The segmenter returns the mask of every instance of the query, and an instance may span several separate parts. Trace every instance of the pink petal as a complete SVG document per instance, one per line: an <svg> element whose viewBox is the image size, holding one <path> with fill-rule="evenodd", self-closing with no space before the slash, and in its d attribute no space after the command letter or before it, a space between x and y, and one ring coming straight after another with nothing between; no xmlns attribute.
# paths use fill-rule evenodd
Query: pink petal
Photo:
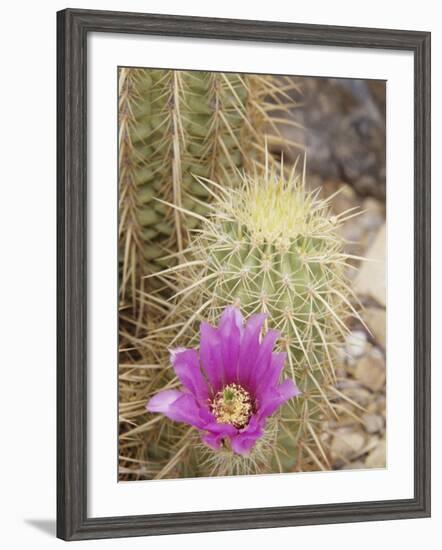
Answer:
<svg viewBox="0 0 442 550"><path fill-rule="evenodd" d="M219 329L221 329L227 325L234 325L242 334L243 328L244 320L242 315L239 309L233 306L227 306L224 310L221 316L219 325Z"/></svg>
<svg viewBox="0 0 442 550"><path fill-rule="evenodd" d="M221 343L221 349L223 372L223 376L224 384L228 384L237 381L238 377L238 361L239 357L241 340L243 331L243 319L239 310L233 307L227 307L222 314L218 332Z"/></svg>
<svg viewBox="0 0 442 550"><path fill-rule="evenodd" d="M169 417L173 420L183 422L201 429L204 426L205 422L202 417L200 407L193 396L189 394L183 394L178 400L174 402L169 410Z"/></svg>
<svg viewBox="0 0 442 550"><path fill-rule="evenodd" d="M215 434L209 433L202 437L202 441L210 447L215 450L219 450L223 436L219 434Z"/></svg>
<svg viewBox="0 0 442 550"><path fill-rule="evenodd" d="M273 353L271 359L270 364L267 369L262 375L257 383L255 391L255 395L259 398L266 389L274 387L278 382L281 373L284 367L287 355L286 352L281 352L279 353Z"/></svg>
<svg viewBox="0 0 442 550"><path fill-rule="evenodd" d="M249 386L252 391L255 391L262 378L270 367L272 362L272 351L276 341L280 335L279 331L269 330L264 337L259 349L257 356L255 358L255 362L250 375L249 382Z"/></svg>
<svg viewBox="0 0 442 550"><path fill-rule="evenodd" d="M231 439L231 444L232 450L236 453L244 456L248 456L251 450L259 438L262 437L264 430L264 425L255 415L251 420L248 426L233 437Z"/></svg>
<svg viewBox="0 0 442 550"><path fill-rule="evenodd" d="M202 367L214 391L215 392L219 391L223 384L223 371L221 347L221 342L217 330L213 327L205 322L201 322L200 327L200 355Z"/></svg>
<svg viewBox="0 0 442 550"><path fill-rule="evenodd" d="M273 388L269 388L264 392L260 398L258 408L258 416L262 419L271 415L284 403L293 397L300 395L300 391L291 379L286 379L278 386Z"/></svg>
<svg viewBox="0 0 442 550"><path fill-rule="evenodd" d="M195 350L183 348L171 351L171 360L176 374L181 382L196 398L200 404L206 403L209 395L206 381L201 373L198 354Z"/></svg>
<svg viewBox="0 0 442 550"><path fill-rule="evenodd" d="M225 423L219 423L215 421L210 423L209 423L204 426L204 429L212 433L217 434L221 434L223 437L232 436L238 433L238 431L233 425Z"/></svg>
<svg viewBox="0 0 442 550"><path fill-rule="evenodd" d="M158 412L166 414L170 407L177 399L183 395L181 391L173 389L163 391L155 395L150 399L146 405L146 409L150 412Z"/></svg>
<svg viewBox="0 0 442 550"><path fill-rule="evenodd" d="M200 408L193 395L175 390L166 390L153 396L146 406L146 409L151 412L158 412L163 414L172 420L179 422L183 422L196 427L202 429L206 422L204 418L204 408Z"/></svg>
<svg viewBox="0 0 442 550"><path fill-rule="evenodd" d="M239 358L238 379L239 383L247 388L251 373L254 366L259 350L259 338L266 315L261 313L250 317L245 327L242 338Z"/></svg>
<svg viewBox="0 0 442 550"><path fill-rule="evenodd" d="M285 400L301 395L301 392L292 379L285 379L277 388L277 389L282 398Z"/></svg>
<svg viewBox="0 0 442 550"><path fill-rule="evenodd" d="M203 436L202 440L211 447L217 450L220 446L221 441L226 438L230 438L237 434L238 430L229 424L217 423L215 419L214 421L209 423L204 426L204 430L209 432Z"/></svg>

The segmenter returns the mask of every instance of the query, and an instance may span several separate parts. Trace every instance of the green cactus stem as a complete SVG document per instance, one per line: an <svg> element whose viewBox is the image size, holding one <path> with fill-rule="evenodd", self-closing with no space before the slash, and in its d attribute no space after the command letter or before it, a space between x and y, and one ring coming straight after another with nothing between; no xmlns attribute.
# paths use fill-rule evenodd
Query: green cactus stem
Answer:
<svg viewBox="0 0 442 550"><path fill-rule="evenodd" d="M190 211L204 217L208 211L207 204L211 196L210 192L196 181L194 175L224 182L231 187L239 184L238 169L249 170L252 162L262 164L265 139L270 144L280 142L277 125L281 122L274 114L276 110L287 110L292 104L288 93L294 86L292 81L267 76L155 69L121 68L119 72L119 147L120 227L119 231L120 266L120 295L122 302L136 299L134 289L142 289L141 276L169 267L173 260L167 255L183 251L188 241L188 232L199 224L200 218L185 216L183 212Z"/></svg>
<svg viewBox="0 0 442 550"><path fill-rule="evenodd" d="M199 184L217 197L210 206L210 214L197 231L189 246L186 262L163 272L162 277L169 277L177 291L174 302L175 336L169 345L192 346L192 332L201 318L215 321L227 304L237 304L245 316L262 311L266 313L269 325L281 333L280 349L288 351L286 374L292 377L302 392L302 397L285 406L282 415L273 459L273 468L283 471L304 470L310 467L329 469L327 454L320 440L323 418L334 414L333 399L336 395L335 356L348 332L346 323L349 316L359 317L356 308L358 303L346 275L349 265L339 228L354 212L348 211L336 216L330 215L329 200L320 199L317 191L307 191L304 174L298 175L295 167L287 177L273 167L267 167L264 172L242 176L242 183L234 189L225 190L227 186L198 177Z"/></svg>

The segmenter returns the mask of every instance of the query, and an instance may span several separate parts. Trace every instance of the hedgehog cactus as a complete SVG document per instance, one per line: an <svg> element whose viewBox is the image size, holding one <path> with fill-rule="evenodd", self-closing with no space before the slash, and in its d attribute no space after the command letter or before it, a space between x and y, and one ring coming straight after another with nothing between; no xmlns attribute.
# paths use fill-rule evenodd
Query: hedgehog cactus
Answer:
<svg viewBox="0 0 442 550"><path fill-rule="evenodd" d="M268 167L264 173L242 177L242 184L236 189L227 191L215 182L199 179L200 185L217 196L211 207L211 214L198 231L189 248L189 261L163 273L174 277L177 269L182 270L182 287L177 293L175 310L186 319L172 343L188 344L185 339L193 320L201 317L215 321L226 305L235 304L245 316L260 312L267 313L267 323L282 334L279 347L288 352L286 372L296 383L302 394L295 402L288 404L283 412L273 464L275 468L284 471L308 469L313 459L314 467L328 469L327 453L320 441L321 425L324 417L333 412L333 399L339 392L335 387L334 361L336 352L347 333L346 318L358 315L352 303L357 301L350 288L346 276L349 256L344 253L344 242L339 233L339 226L354 213L348 212L333 217L329 210L329 200L320 199L317 192L307 191L304 176L296 175L295 170L287 177Z"/></svg>
<svg viewBox="0 0 442 550"><path fill-rule="evenodd" d="M248 169L252 160L259 163L263 156L265 135L270 132L269 141L278 142L276 123L282 122L270 113L276 109L288 109L290 101L288 93L294 86L292 82L277 81L273 76L247 75L155 69L121 68L119 72L119 136L120 158L119 170L120 202L120 246L121 276L120 293L122 297L134 296L133 289L138 288L140 277L170 265L170 258L164 259L169 253L183 250L186 246L188 230L195 227L199 220L184 216L182 212L189 211L202 215L207 214L207 202L211 194L195 180L194 175L225 182L231 187L238 184L237 168Z"/></svg>

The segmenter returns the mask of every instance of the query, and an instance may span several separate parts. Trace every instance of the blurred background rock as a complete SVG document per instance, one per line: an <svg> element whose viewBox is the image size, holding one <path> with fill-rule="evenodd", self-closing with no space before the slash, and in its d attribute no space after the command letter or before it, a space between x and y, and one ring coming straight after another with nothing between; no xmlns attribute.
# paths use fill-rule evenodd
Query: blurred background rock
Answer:
<svg viewBox="0 0 442 550"><path fill-rule="evenodd" d="M373 80L318 78L300 77L295 79L302 90L301 105L290 114L303 128L285 126L281 129L286 137L303 145L308 153L309 174L328 180L346 181L360 196L371 196L382 200L385 199L385 164L386 138L385 125L386 105L385 82ZM293 151L288 149L283 153L293 160Z"/></svg>
<svg viewBox="0 0 442 550"><path fill-rule="evenodd" d="M302 77L295 78L302 91L300 104L287 115L302 127L282 125L281 130L285 137L302 145L306 151L308 181L311 188L321 187L321 193L325 198L340 190L332 201L332 210L337 214L351 208L358 208L361 214L347 221L341 230L348 242L347 251L355 256L349 275L353 281L355 293L365 308L361 313L363 323L349 318L348 325L351 329L337 367L338 389L342 395L338 402L345 410L339 420L326 421L324 425L323 439L330 452L333 469L382 468L386 466L386 285L385 252L386 142L386 87L384 81ZM275 153L284 155L284 160L294 162L300 150L286 148ZM366 257L369 261L359 261L358 256Z"/></svg>

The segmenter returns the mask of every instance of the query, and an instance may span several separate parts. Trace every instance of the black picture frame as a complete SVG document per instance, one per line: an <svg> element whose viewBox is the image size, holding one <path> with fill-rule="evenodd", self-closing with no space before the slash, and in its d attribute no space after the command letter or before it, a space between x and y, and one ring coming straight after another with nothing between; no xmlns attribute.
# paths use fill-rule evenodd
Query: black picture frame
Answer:
<svg viewBox="0 0 442 550"><path fill-rule="evenodd" d="M276 527L376 520L406 519L430 516L430 32L423 32L256 21L68 9L57 13L57 343L57 536L65 540L73 540ZM87 35L92 32L103 32L265 42L321 45L411 51L414 57L414 376L415 391L414 412L414 497L410 499L336 504L279 507L132 516L87 518L87 180Z"/></svg>

